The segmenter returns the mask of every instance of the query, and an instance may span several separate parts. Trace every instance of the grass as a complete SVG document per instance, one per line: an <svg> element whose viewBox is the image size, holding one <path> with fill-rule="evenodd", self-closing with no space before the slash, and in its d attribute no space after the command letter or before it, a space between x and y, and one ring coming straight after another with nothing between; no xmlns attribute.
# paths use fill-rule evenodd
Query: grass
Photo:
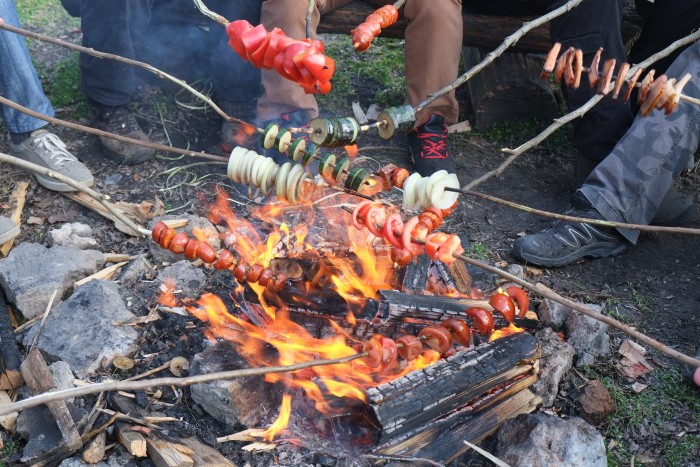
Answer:
<svg viewBox="0 0 700 467"><path fill-rule="evenodd" d="M9 465L5 459L18 451L20 447L20 440L16 437L5 440L5 445L0 451L0 467L5 467Z"/></svg>
<svg viewBox="0 0 700 467"><path fill-rule="evenodd" d="M487 246L483 243L478 242L474 242L470 244L470 248L464 253L471 258L482 260L488 260L491 256L491 252Z"/></svg>
<svg viewBox="0 0 700 467"><path fill-rule="evenodd" d="M639 433L642 429L655 431L662 444L659 449L662 457L656 460L662 465L675 466L684 466L700 452L700 436L696 433L685 433L679 436L679 432L670 429L677 426L671 422L678 420L679 413L687 412L692 420L693 414L700 414L700 399L695 388L691 387L682 373L676 367L658 371L657 381L652 382L645 390L638 394L621 386L611 375L603 376L597 375L610 392L617 408L607 421L603 431L608 447L607 453L609 465L614 466L630 465L632 454L629 441L632 433Z"/></svg>
<svg viewBox="0 0 700 467"><path fill-rule="evenodd" d="M68 58L58 62L50 69L42 69L39 76L44 84L44 90L47 96L55 108L63 108L72 106L76 106L76 112L77 116L86 116L86 109L84 97L79 88L80 76L78 61L79 54L73 51Z"/></svg>
<svg viewBox="0 0 700 467"><path fill-rule="evenodd" d="M346 110L358 98L356 90L361 87L366 88L377 88L373 96L373 102L361 102L363 109L374 103L383 108L389 106L403 104L405 97L404 55L404 42L400 40L377 38L367 52L360 53L354 52L348 35L334 35L323 38L326 42L325 54L334 58L336 62L336 70L332 80L333 90L329 95L317 96L320 107L326 109L341 109Z"/></svg>
<svg viewBox="0 0 700 467"><path fill-rule="evenodd" d="M516 147L531 139L541 132L546 124L534 118L521 122L507 122L494 125L490 128L484 131L475 131L471 133L476 136L480 136L489 141L497 143L502 146L511 147ZM560 150L572 147L572 137L569 125L558 129L543 142L538 146L553 150Z"/></svg>

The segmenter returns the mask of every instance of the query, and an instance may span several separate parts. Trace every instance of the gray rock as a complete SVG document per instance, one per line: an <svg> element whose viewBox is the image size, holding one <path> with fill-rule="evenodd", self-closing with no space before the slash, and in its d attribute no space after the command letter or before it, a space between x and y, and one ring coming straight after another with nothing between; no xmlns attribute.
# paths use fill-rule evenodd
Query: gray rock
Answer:
<svg viewBox="0 0 700 467"><path fill-rule="evenodd" d="M63 225L58 229L53 229L49 231L48 242L50 246L62 246L78 248L82 250L89 249L95 249L97 246L97 241L92 236L93 232L91 227L85 224L79 223L68 223Z"/></svg>
<svg viewBox="0 0 700 467"><path fill-rule="evenodd" d="M59 304L65 293L71 289L75 281L94 273L104 265L104 255L100 252L92 250L80 250L75 248L58 246L51 248L47 248L41 245L29 243L22 243L12 250L7 258L0 260L0 284L3 288L9 301L14 304L27 319L43 314L55 290L58 290L53 307Z"/></svg>
<svg viewBox="0 0 700 467"><path fill-rule="evenodd" d="M177 232L185 232L192 237L195 237L192 233L195 227L214 233L210 238L210 242L215 249L219 249L221 245L216 228L208 219L196 216L186 216L168 215L153 219L149 224L147 228L151 229L155 223L162 220L181 219L186 219L190 222L184 227L176 229ZM174 263L183 260L183 256L172 253L162 248L153 241L149 241L149 246L150 252L156 264L165 263Z"/></svg>
<svg viewBox="0 0 700 467"><path fill-rule="evenodd" d="M610 340L607 333L608 325L595 319L574 311L572 311L566 321L565 325L568 337L567 341L576 349L578 359L575 366L579 367L592 365L597 357L608 356L611 354ZM585 305L589 308L600 313L603 307L596 305Z"/></svg>
<svg viewBox="0 0 700 467"><path fill-rule="evenodd" d="M496 457L513 466L544 467L556 466L561 467L602 467L607 466L606 452L603 438L597 430L579 418L564 419L557 417L539 413L519 416L506 422L500 429L497 436L497 448Z"/></svg>
<svg viewBox="0 0 700 467"><path fill-rule="evenodd" d="M28 441L23 451L22 462L28 463L33 463L37 460L44 457L45 454L59 447L63 441L63 437L55 420L46 405L41 405L21 411L17 419L17 432ZM76 424L81 422L87 415L86 411L67 402L67 406L73 420Z"/></svg>
<svg viewBox="0 0 700 467"><path fill-rule="evenodd" d="M539 306L537 315L542 323L555 329L561 329L568 318L572 311L570 308L563 305L550 299L545 298Z"/></svg>
<svg viewBox="0 0 700 467"><path fill-rule="evenodd" d="M263 377L248 377L227 381L218 381L210 383L198 384L191 386L191 393L192 399L214 418L230 425L242 424L247 427L256 427L267 417L271 410L276 410L282 397L276 386L264 382ZM233 344L228 342L219 342L194 357L190 370L190 375L205 374L222 371L228 371L250 367L237 353Z"/></svg>
<svg viewBox="0 0 700 467"><path fill-rule="evenodd" d="M113 282L98 280L93 280L76 289L69 299L59 305L47 318L41 335L38 341L38 348L51 355L68 363L77 376L82 379L98 369L109 365L115 356L131 354L137 350L138 332L131 326L116 326L112 323L129 320L135 317L127 308L120 294L121 288ZM32 342L39 327L38 323L31 328L25 342Z"/></svg>
<svg viewBox="0 0 700 467"><path fill-rule="evenodd" d="M177 262L172 265L165 268L158 274L157 278L158 284L167 281L172 282L177 289L182 290L183 297L197 298L201 289L203 288L206 282L206 276L202 270L194 266L188 260L183 260Z"/></svg>
<svg viewBox="0 0 700 467"><path fill-rule="evenodd" d="M119 279L121 285L127 288L132 288L142 280L145 279L152 279L151 275L153 274L154 266L148 261L144 255L139 255L128 264L124 269Z"/></svg>
<svg viewBox="0 0 700 467"><path fill-rule="evenodd" d="M542 398L542 407L550 407L553 405L558 392L559 385L562 379L571 368L576 351L570 344L564 341L550 328L544 328L536 334L537 339L541 346L540 369L541 369L538 380L534 383L531 389L534 393Z"/></svg>
<svg viewBox="0 0 700 467"><path fill-rule="evenodd" d="M75 378L69 364L62 361L58 361L48 366L58 390L71 389L75 387L74 382L75 382ZM73 402L75 398L68 398L67 402Z"/></svg>
<svg viewBox="0 0 700 467"><path fill-rule="evenodd" d="M108 456L105 460L95 464L89 464L85 462L78 456L63 460L59 465L59 467L119 467L123 466L128 467L135 467L138 465L134 457L132 456L125 450L117 447L115 451L111 451L106 455Z"/></svg>
<svg viewBox="0 0 700 467"><path fill-rule="evenodd" d="M506 272L521 279L523 279L525 275L525 271L522 265L518 264L509 264L506 268Z"/></svg>

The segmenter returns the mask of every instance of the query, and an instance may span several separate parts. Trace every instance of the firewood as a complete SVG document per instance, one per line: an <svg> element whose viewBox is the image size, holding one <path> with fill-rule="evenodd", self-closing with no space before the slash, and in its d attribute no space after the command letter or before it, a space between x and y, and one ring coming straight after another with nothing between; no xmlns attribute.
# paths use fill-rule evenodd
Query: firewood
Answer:
<svg viewBox="0 0 700 467"><path fill-rule="evenodd" d="M63 437L63 442L56 448L46 453L39 463L50 463L65 458L80 449L83 445L79 434L65 401L61 400L46 403ZM43 357L37 348L29 352L19 368L25 381L33 396L56 390L56 384Z"/></svg>
<svg viewBox="0 0 700 467"><path fill-rule="evenodd" d="M0 426L5 430L10 433L15 432L16 420L18 416L17 411L7 415L0 416ZM0 389L0 406L11 404L12 400L9 396L6 391Z"/></svg>
<svg viewBox="0 0 700 467"><path fill-rule="evenodd" d="M5 301L4 296L0 293L0 389L9 390L13 390L20 387L23 383L20 367L22 360L12 328L9 317L9 310Z"/></svg>
<svg viewBox="0 0 700 467"><path fill-rule="evenodd" d="M172 443L150 435L146 440L148 456L157 467L194 467L194 461L191 457L183 453Z"/></svg>
<svg viewBox="0 0 700 467"><path fill-rule="evenodd" d="M94 279L109 280L113 277L117 270L127 264L127 262L120 262L107 267L97 272L74 283L74 287L77 287L86 283Z"/></svg>
<svg viewBox="0 0 700 467"><path fill-rule="evenodd" d="M114 207L121 212L129 219L141 224L146 222L154 217L163 214L163 206L161 201L156 199L154 203L144 201L139 204L120 202L114 204ZM74 201L114 222L116 228L122 232L134 236L140 236L139 232L134 232L131 228L127 226L118 219L101 204L90 196L82 192L76 193L68 192L63 194Z"/></svg>
<svg viewBox="0 0 700 467"><path fill-rule="evenodd" d="M10 199L10 204L13 208L13 212L10 218L16 225L21 225L21 217L25 203L27 190L29 185L27 182L17 182ZM14 243L14 240L10 240L0 247L0 252L3 256L7 256Z"/></svg>
<svg viewBox="0 0 700 467"><path fill-rule="evenodd" d="M82 454L82 458L86 463L91 464L96 464L100 462L103 458L105 454L106 433L102 431L95 436L87 445L85 449Z"/></svg>
<svg viewBox="0 0 700 467"><path fill-rule="evenodd" d="M191 457L193 458L195 467L235 467L234 463L227 459L215 449L203 443L195 437L192 437L179 440L194 451L194 453Z"/></svg>
<svg viewBox="0 0 700 467"><path fill-rule="evenodd" d="M131 455L137 458L142 458L147 456L147 447L146 438L140 433L136 431L132 431L130 425L122 424L118 424L117 427L118 440L127 450Z"/></svg>

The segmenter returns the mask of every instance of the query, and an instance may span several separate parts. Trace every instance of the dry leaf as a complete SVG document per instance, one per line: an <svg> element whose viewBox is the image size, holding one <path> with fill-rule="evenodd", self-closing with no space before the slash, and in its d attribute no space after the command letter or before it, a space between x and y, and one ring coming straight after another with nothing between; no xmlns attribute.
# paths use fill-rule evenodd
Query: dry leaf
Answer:
<svg viewBox="0 0 700 467"><path fill-rule="evenodd" d="M45 219L41 217L31 216L26 220L27 225L28 224L33 225L42 225L45 223Z"/></svg>

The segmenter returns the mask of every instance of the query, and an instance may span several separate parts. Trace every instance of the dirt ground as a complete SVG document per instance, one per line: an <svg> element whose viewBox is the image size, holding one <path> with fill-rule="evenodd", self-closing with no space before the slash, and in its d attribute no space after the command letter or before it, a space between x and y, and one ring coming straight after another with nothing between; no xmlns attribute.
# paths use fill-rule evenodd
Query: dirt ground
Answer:
<svg viewBox="0 0 700 467"><path fill-rule="evenodd" d="M694 353L700 342L700 237L642 233L638 244L616 258L586 260L558 269L527 269L527 279L541 282L564 296L581 301L606 305L606 312L686 354ZM168 169L202 161L192 160L169 160L173 155L162 155L155 160L136 167L119 165L103 157L96 137L60 127L53 128L68 145L69 149L90 167L96 178L95 189L119 201L141 202L161 198L168 212L205 214L208 204L213 202L216 184L225 185L238 201L245 202L245 189L226 180L224 166L212 164L191 166L169 177ZM565 135L554 143L548 143L522 156L499 177L478 186L479 191L544 210L562 213L567 207L572 190L570 178L575 155ZM129 237L117 231L109 222L58 194L43 189L28 175L12 167L4 166L0 168L0 206L5 215L9 194L17 181L28 180L30 184L19 242L45 242L48 231L65 222L83 222L92 226L103 252L138 254L147 251L148 240ZM513 242L519 235L539 231L551 221L486 201L463 197L459 208L447 222L445 229L465 235L488 262L504 265L515 261L509 253ZM149 80L135 100L134 107L140 122L153 141L218 154L220 119L212 113L186 109L172 102L170 90L164 92ZM503 159L498 148L522 143L527 136L515 134L510 141L495 141L484 134L451 135L451 149L458 162L458 174L463 184L497 166ZM389 162L409 166L402 137L387 143L374 137L360 139L360 148L389 145L391 149L362 152L369 167ZM700 175L693 170L680 177L676 188L697 199L697 188ZM646 443L646 452L659 452L664 439L631 431L625 434L639 445ZM199 435L224 429L206 417L191 414ZM674 406L680 418L695 420L694 432L700 431L692 406ZM35 45L36 59L51 61L60 51ZM678 366L659 354L652 353L657 370ZM596 370L624 386L609 370L615 360L614 356ZM59 117L84 123L75 117L75 108L59 109ZM575 405L571 400L562 402L561 412L570 413ZM0 141L0 152L8 152L6 137ZM615 349L623 336L613 330ZM369 97L359 94L363 107L370 105ZM652 385L657 382L653 375L643 381ZM463 100L464 114L468 117L468 102ZM700 227L697 217L687 226ZM468 465L473 460L465 458L459 465ZM611 427L601 426L603 433Z"/></svg>

